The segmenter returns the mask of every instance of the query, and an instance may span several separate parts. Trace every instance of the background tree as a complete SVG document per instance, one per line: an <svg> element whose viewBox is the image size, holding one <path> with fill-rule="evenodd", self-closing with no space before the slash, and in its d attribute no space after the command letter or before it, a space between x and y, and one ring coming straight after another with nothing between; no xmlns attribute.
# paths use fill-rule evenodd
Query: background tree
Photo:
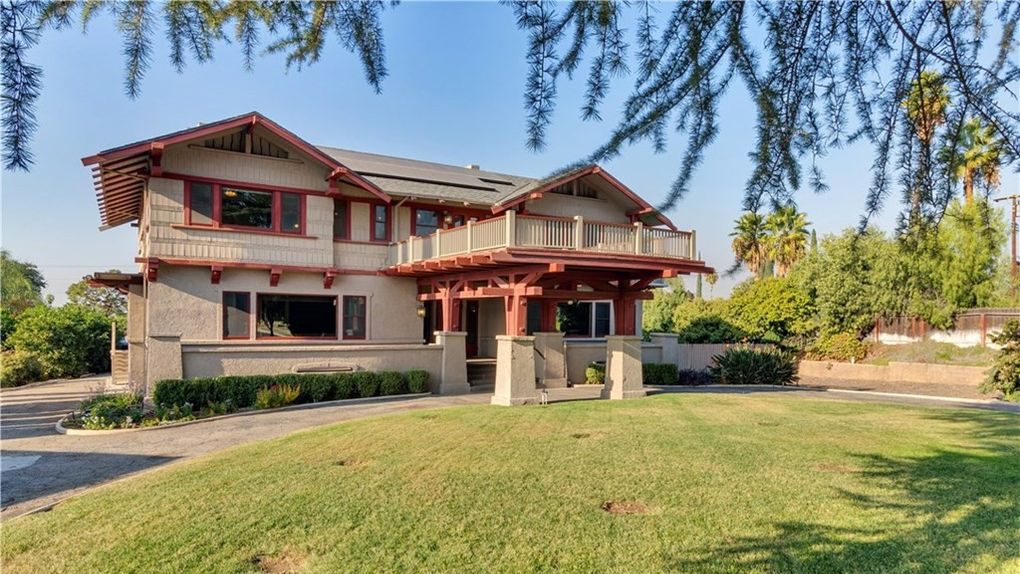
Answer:
<svg viewBox="0 0 1020 574"><path fill-rule="evenodd" d="M780 277L785 277L793 265L805 255L809 236L808 222L805 214L797 211L796 206L788 205L777 209L766 218L765 227L767 231L766 242L768 256L775 264L775 273Z"/></svg>
<svg viewBox="0 0 1020 574"><path fill-rule="evenodd" d="M14 259L7 250L0 250L0 304L12 314L16 315L26 309L43 301L42 291L47 284L38 268L33 264Z"/></svg>
<svg viewBox="0 0 1020 574"><path fill-rule="evenodd" d="M715 273L711 273L705 276L705 281L710 285L710 297L714 296L714 286L718 280L718 275Z"/></svg>
<svg viewBox="0 0 1020 574"><path fill-rule="evenodd" d="M998 186L1000 182L1001 143L996 138L994 130L974 118L970 118L964 124L958 139L959 145L947 149L948 161L957 182L962 180L965 202L972 202L975 181L982 181L988 190Z"/></svg>
<svg viewBox="0 0 1020 574"><path fill-rule="evenodd" d="M984 201L973 201L968 203L954 202L949 208L939 230L939 241L945 258L939 267L941 279L941 292L946 302L954 308L966 308L991 306L997 298L997 283L1002 251L1007 239L1007 234L1001 211L993 208Z"/></svg>
<svg viewBox="0 0 1020 574"><path fill-rule="evenodd" d="M754 212L747 212L735 221L735 230L729 235L733 237L732 248L738 265L743 263L755 276L761 276L768 256L767 233L765 226L765 219L760 215Z"/></svg>
<svg viewBox="0 0 1020 574"><path fill-rule="evenodd" d="M914 172L907 179L909 187L909 223L915 226L921 216L922 202L932 200L932 151L937 129L946 122L946 111L950 102L948 89L941 74L932 70L922 70L912 83L906 99L903 104L907 117L920 144L917 154L917 162Z"/></svg>
<svg viewBox="0 0 1020 574"><path fill-rule="evenodd" d="M118 290L106 287L93 287L83 279L72 284L66 289L69 304L77 305L96 310L110 318L126 315L127 311L127 301L125 296ZM111 269L109 273L119 273L119 270Z"/></svg>

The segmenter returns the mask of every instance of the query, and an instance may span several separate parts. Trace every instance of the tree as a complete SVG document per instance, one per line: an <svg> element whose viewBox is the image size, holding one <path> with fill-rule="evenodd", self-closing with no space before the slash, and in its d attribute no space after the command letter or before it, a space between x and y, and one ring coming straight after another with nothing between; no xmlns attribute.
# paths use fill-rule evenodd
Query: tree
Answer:
<svg viewBox="0 0 1020 574"><path fill-rule="evenodd" d="M649 333L656 332L675 332L675 324L673 314L676 307L691 299L691 294L687 292L679 278L667 279L667 288L656 289L653 294L653 299L644 303L642 314L642 330Z"/></svg>
<svg viewBox="0 0 1020 574"><path fill-rule="evenodd" d="M765 241L769 259L775 262L776 276L785 277L793 265L805 255L809 235L808 222L804 213L798 212L795 206L790 205L777 209L766 218L765 227L767 234Z"/></svg>
<svg viewBox="0 0 1020 574"><path fill-rule="evenodd" d="M1001 211L993 208L983 201L966 203L954 202L948 209L944 220L939 230L939 240L945 260L939 267L941 278L941 290L943 298L954 308L971 308L991 305L996 299L996 290L1001 254L1007 238L1006 228Z"/></svg>
<svg viewBox="0 0 1020 574"><path fill-rule="evenodd" d="M96 310L108 317L112 318L125 315L127 311L127 304L126 297L118 290L107 287L94 287L90 285L84 279L70 285L66 292L69 303ZM110 270L109 273L119 273L119 270Z"/></svg>
<svg viewBox="0 0 1020 574"><path fill-rule="evenodd" d="M714 293L714 286L718 280L718 276L715 272L706 275L705 280L710 286L710 298Z"/></svg>
<svg viewBox="0 0 1020 574"><path fill-rule="evenodd" d="M964 124L959 136L959 147L947 148L948 162L957 181L962 180L965 201L970 203L973 199L974 182L981 179L988 189L996 188L1000 182L1001 144L996 138L994 130L971 117Z"/></svg>
<svg viewBox="0 0 1020 574"><path fill-rule="evenodd" d="M735 288L725 308L724 317L731 323L747 332L755 339L770 342L781 342L791 337L805 335L814 330L813 316L814 310L809 298L786 279L771 277L743 282Z"/></svg>
<svg viewBox="0 0 1020 574"><path fill-rule="evenodd" d="M932 148L937 128L946 122L946 110L950 102L947 86L941 74L933 70L922 70L912 83L906 99L902 104L916 136L921 145L917 153L916 173L908 176L910 209L909 214L909 221L913 226L919 221L921 214L922 202L932 200Z"/></svg>
<svg viewBox="0 0 1020 574"><path fill-rule="evenodd" d="M735 230L729 235L733 237L732 248L738 264L744 264L755 276L761 276L768 254L768 249L766 236L765 219L760 215L754 212L747 212L735 221Z"/></svg>
<svg viewBox="0 0 1020 574"><path fill-rule="evenodd" d="M0 250L0 304L14 315L19 313L32 306L42 302L42 290L46 287L46 283L41 273L35 265L14 259L7 250Z"/></svg>
<svg viewBox="0 0 1020 574"><path fill-rule="evenodd" d="M10 345L15 351L37 355L42 365L45 378L80 376L89 372L105 372L110 367L110 320L97 311L74 305L59 307L38 305L25 311L18 319L17 329L10 338Z"/></svg>

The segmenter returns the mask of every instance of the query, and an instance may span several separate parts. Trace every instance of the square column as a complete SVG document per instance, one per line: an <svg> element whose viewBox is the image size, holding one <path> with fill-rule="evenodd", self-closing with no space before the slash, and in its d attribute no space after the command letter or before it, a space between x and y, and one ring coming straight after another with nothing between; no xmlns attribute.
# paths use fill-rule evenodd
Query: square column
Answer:
<svg viewBox="0 0 1020 574"><path fill-rule="evenodd" d="M567 383L564 339L563 332L541 332L535 333L536 367L537 376L543 381L546 388L567 388Z"/></svg>
<svg viewBox="0 0 1020 574"><path fill-rule="evenodd" d="M535 381L535 360L534 345L535 337L525 336L497 335L497 362L494 395L491 400L492 405L513 406L539 402Z"/></svg>
<svg viewBox="0 0 1020 574"><path fill-rule="evenodd" d="M470 393L470 387L467 377L466 348L466 332L438 331L434 333L436 344L443 347L440 381L433 385L433 393L444 395Z"/></svg>
<svg viewBox="0 0 1020 574"><path fill-rule="evenodd" d="M643 381L641 355L641 337L617 335L606 337L607 345L607 355L605 384L600 397L617 400L643 397L647 394L643 387Z"/></svg>

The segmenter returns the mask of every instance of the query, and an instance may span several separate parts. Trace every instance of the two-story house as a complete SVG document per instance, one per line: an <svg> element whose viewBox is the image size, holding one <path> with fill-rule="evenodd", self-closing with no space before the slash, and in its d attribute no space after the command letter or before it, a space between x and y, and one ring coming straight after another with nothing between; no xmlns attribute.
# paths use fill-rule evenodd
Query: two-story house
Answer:
<svg viewBox="0 0 1020 574"><path fill-rule="evenodd" d="M82 160L92 170L103 228L129 224L138 228L137 274L95 274L91 280L129 293L129 378L142 389L163 378L348 369L430 369L437 390L452 392L465 390L464 360L496 357L498 337L548 334L560 350L563 339L598 343L608 336L640 333L640 304L657 278L712 271L697 259L693 231L678 231L667 218L604 170L593 165L544 180L485 171L476 166L459 167L312 145L255 112L99 152ZM558 382L584 373L559 373Z"/></svg>

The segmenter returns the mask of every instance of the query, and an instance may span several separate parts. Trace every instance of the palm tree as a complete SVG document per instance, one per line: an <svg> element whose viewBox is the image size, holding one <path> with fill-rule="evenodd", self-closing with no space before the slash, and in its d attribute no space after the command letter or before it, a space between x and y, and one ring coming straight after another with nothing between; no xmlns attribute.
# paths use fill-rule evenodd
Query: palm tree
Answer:
<svg viewBox="0 0 1020 574"><path fill-rule="evenodd" d="M906 99L903 103L908 119L913 126L918 139L922 144L922 156L926 158L933 142L937 128L946 122L945 111L949 104L949 93L943 77L938 72L924 69L912 83ZM922 188L920 182L916 182L910 191L911 221L915 221L921 216Z"/></svg>
<svg viewBox="0 0 1020 574"><path fill-rule="evenodd" d="M765 220L767 254L775 263L776 274L781 277L785 277L789 270L799 259L805 255L810 234L806 214L799 212L793 204L778 208Z"/></svg>
<svg viewBox="0 0 1020 574"><path fill-rule="evenodd" d="M949 158L951 168L957 180L963 180L964 195L966 202L972 201L975 181L981 179L988 188L995 188L1000 184L1001 142L995 138L993 127L984 125L977 118L971 118L965 122L959 135L958 147L961 151Z"/></svg>
<svg viewBox="0 0 1020 574"><path fill-rule="evenodd" d="M735 230L729 235L733 237L732 248L738 262L745 264L753 274L760 275L767 257L765 221L762 216L754 212L747 212L735 221Z"/></svg>

